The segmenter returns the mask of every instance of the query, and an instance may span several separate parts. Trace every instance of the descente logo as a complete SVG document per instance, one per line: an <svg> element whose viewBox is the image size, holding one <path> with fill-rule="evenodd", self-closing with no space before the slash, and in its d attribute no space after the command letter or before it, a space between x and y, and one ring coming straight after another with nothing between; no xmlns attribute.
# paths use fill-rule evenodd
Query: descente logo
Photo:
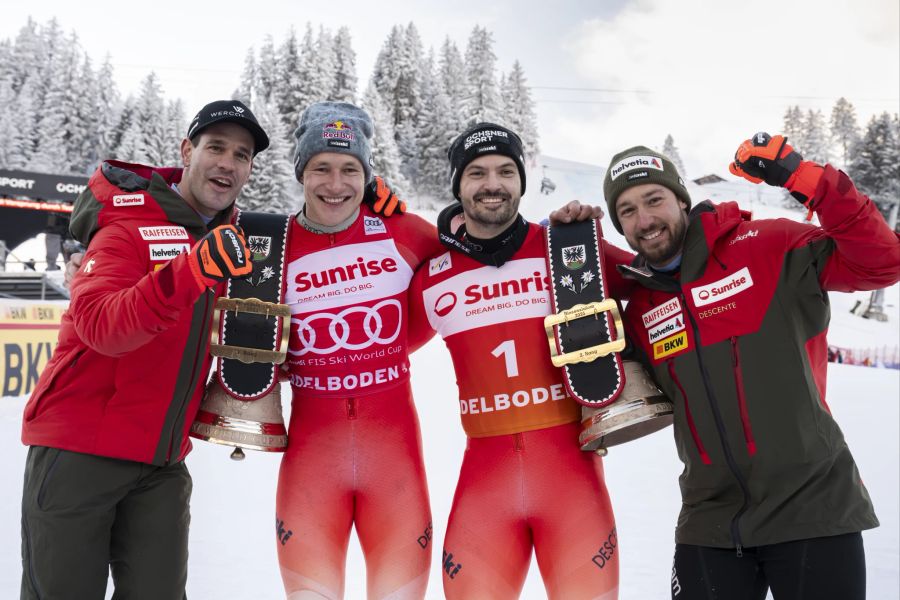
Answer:
<svg viewBox="0 0 900 600"><path fill-rule="evenodd" d="M749 269L746 267L729 276L707 285L694 288L691 291L694 303L698 307L713 303L740 293L748 289L754 285Z"/></svg>
<svg viewBox="0 0 900 600"><path fill-rule="evenodd" d="M663 171L664 169L661 162L657 157L651 156L631 156L620 161L610 167L610 171L611 179L614 180L620 175L625 172L636 169L653 169Z"/></svg>
<svg viewBox="0 0 900 600"><path fill-rule="evenodd" d="M758 236L758 230L751 230L744 234L736 236L728 245L732 245L736 243L745 239Z"/></svg>

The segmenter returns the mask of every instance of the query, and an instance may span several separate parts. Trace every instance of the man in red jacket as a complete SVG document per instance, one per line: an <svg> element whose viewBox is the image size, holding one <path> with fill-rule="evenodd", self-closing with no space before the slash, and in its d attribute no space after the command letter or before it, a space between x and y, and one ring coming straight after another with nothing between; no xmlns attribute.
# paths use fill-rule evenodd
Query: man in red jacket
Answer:
<svg viewBox="0 0 900 600"><path fill-rule="evenodd" d="M825 403L829 291L871 290L892 285L900 276L900 243L869 198L858 192L845 173L802 159L782 137L759 133L740 145L730 171L751 181L784 187L818 216L820 227L785 219L753 220L733 202L702 202L691 210L691 199L671 160L643 146L633 147L613 157L603 186L612 221L638 255L632 265L619 268L637 282L624 315L628 336L650 372L674 404L674 432L678 454L685 467L680 479L682 506L677 526L672 591L673 600L711 599L762 600L770 589L775 600L862 600L865 596L865 563L861 531L878 526L871 500L842 434Z"/></svg>
<svg viewBox="0 0 900 600"><path fill-rule="evenodd" d="M191 479L183 460L190 449L188 431L198 408L210 362L207 346L214 299L223 293L225 278L250 275L251 267L243 234L231 224L235 199L249 178L254 156L268 146L269 140L249 109L238 101L216 101L205 106L194 118L180 147L184 169L156 168L111 161L103 162L76 203L70 227L75 237L88 247L78 275L72 283L72 299L61 326L58 345L25 409L22 439L30 447L26 464L22 515L23 599L101 600L111 571L118 599L181 600L185 595Z"/></svg>

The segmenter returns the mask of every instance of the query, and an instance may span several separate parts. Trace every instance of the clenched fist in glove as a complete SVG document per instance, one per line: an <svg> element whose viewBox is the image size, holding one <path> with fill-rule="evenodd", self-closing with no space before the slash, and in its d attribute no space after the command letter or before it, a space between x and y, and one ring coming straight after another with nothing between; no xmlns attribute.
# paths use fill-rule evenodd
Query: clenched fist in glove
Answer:
<svg viewBox="0 0 900 600"><path fill-rule="evenodd" d="M787 188L796 199L812 210L811 203L824 168L814 162L802 160L802 156L787 143L787 138L781 135L771 136L764 132L759 132L741 144L735 154L734 162L729 165L730 172L755 183L765 182L770 185Z"/></svg>
<svg viewBox="0 0 900 600"><path fill-rule="evenodd" d="M401 214L406 212L406 204L394 194L383 178L376 176L371 183L366 186L364 193L363 201L371 206L373 211L386 217L390 217L395 211Z"/></svg>
<svg viewBox="0 0 900 600"><path fill-rule="evenodd" d="M188 257L191 271L199 285L203 288L211 287L228 278L243 278L252 274L252 267L249 250L243 232L232 224L217 226L194 245Z"/></svg>

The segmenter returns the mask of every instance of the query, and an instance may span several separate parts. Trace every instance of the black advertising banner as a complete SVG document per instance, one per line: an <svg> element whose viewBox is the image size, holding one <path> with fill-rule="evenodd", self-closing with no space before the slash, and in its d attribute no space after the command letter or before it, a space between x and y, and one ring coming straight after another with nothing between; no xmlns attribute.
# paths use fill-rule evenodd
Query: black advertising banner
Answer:
<svg viewBox="0 0 900 600"><path fill-rule="evenodd" d="M57 175L29 172L4 170L0 169L0 196L23 197L34 200L65 202L74 202L80 192L87 186L88 178L75 176Z"/></svg>

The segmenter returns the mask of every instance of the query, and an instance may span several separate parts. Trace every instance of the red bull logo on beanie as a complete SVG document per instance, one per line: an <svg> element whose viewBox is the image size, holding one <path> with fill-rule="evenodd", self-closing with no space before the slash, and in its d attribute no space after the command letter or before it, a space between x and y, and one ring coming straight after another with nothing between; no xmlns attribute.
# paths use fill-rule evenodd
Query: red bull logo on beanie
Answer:
<svg viewBox="0 0 900 600"><path fill-rule="evenodd" d="M339 120L325 124L324 124L322 138L328 140L336 140L355 141L355 135L352 130L353 128L344 121Z"/></svg>
<svg viewBox="0 0 900 600"><path fill-rule="evenodd" d="M637 156L631 156L623 159L610 167L610 176L613 181L623 173L637 169L652 169L664 171L664 168L660 159L653 156L648 156L641 155Z"/></svg>

